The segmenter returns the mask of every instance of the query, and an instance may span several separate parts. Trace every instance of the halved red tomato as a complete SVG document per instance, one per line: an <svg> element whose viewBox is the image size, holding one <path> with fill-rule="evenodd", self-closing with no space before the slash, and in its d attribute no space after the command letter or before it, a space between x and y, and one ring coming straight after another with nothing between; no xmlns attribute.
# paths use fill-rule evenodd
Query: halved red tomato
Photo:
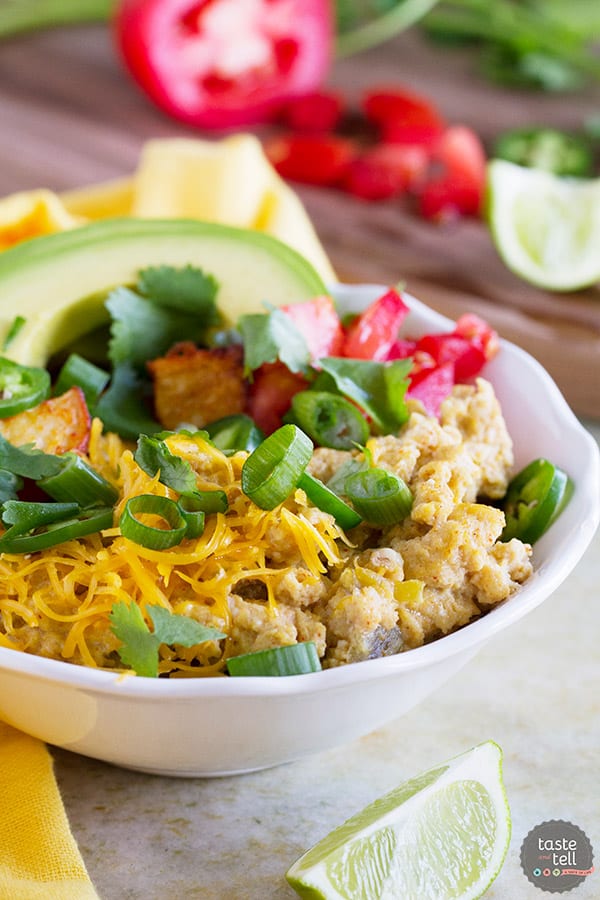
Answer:
<svg viewBox="0 0 600 900"><path fill-rule="evenodd" d="M115 22L116 40L127 67L140 86L159 107L179 120L207 129L225 129L263 121L274 115L287 99L313 90L321 84L331 59L332 33L331 4L326 0L121 0L117 7Z"/></svg>

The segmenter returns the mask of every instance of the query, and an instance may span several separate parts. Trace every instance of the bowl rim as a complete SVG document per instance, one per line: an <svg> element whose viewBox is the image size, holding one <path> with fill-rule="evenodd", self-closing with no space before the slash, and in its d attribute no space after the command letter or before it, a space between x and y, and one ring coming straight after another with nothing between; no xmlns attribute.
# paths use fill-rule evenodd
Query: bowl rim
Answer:
<svg viewBox="0 0 600 900"><path fill-rule="evenodd" d="M247 697L275 698L326 692L411 672L435 665L462 652L475 651L495 635L530 612L552 593L574 568L586 550L600 522L600 449L592 436L577 419L550 375L532 356L511 342L501 339L502 356L517 363L542 384L550 411L565 431L565 441L571 436L579 442L586 463L578 472L579 479L586 489L575 493L571 503L577 506L576 524L571 530L563 551L534 573L514 595L474 621L421 647L391 656L353 663L291 678L231 677L210 677L158 679L140 677L126 670L102 670L39 656L0 646L0 673L25 675L36 680L117 697L154 701L158 699L197 701L203 698L233 699ZM426 328L450 329L454 322L403 290L402 294L412 314L426 319ZM379 284L334 285L332 292L338 297L370 293L374 297L389 289Z"/></svg>

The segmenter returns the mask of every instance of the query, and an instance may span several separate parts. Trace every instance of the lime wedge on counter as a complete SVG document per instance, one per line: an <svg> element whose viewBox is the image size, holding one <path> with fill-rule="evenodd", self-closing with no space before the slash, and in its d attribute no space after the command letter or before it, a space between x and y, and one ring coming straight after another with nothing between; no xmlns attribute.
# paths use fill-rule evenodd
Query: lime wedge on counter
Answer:
<svg viewBox="0 0 600 900"><path fill-rule="evenodd" d="M511 829L510 814L502 778L502 752L494 742L488 741L408 781L371 804L337 828L303 855L287 872L286 879L301 897L312 900L373 900L397 898L404 900L471 900L482 895L499 872L507 852Z"/></svg>
<svg viewBox="0 0 600 900"><path fill-rule="evenodd" d="M527 281L549 290L569 292L600 282L600 179L579 180L560 177L541 170L522 167L499 159L488 164L488 221L496 248L509 269Z"/></svg>

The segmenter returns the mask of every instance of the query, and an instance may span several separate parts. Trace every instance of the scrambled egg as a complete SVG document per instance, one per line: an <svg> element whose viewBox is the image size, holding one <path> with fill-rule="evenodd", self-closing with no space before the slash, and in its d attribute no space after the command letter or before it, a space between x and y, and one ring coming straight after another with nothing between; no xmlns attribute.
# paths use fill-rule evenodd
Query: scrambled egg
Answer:
<svg viewBox="0 0 600 900"><path fill-rule="evenodd" d="M314 641L325 668L410 650L460 628L512 595L532 572L530 547L515 539L499 543L505 516L492 502L505 494L513 461L511 441L491 385L479 378L474 386L458 385L442 405L440 420L427 416L418 402L411 401L409 419L398 435L374 437L368 441L374 464L396 473L409 485L415 500L409 517L393 527L383 528L363 523L345 534L329 514L313 506L301 489L272 510L260 510L241 490L240 480L245 452L227 457L200 436L173 435L166 440L171 452L186 459L194 469L200 489L223 488L230 502L227 512L208 517L203 535L165 552L146 549L122 537L118 528L28 556L1 554L0 644L89 666L122 668L118 640L110 629L109 613L115 600L162 606L227 633L227 642L209 641L190 648L161 648L161 674L204 675L222 674L226 657L302 641ZM118 486L121 497L114 516L116 521L128 497L151 492L169 496L170 490L145 473L115 435L101 435L101 422L94 422L88 455L93 466ZM353 454L323 448L316 450L309 468L325 481Z"/></svg>
<svg viewBox="0 0 600 900"><path fill-rule="evenodd" d="M252 595L252 585L232 596L234 652L241 653L302 640L314 640L328 667L412 649L467 624L514 593L532 572L530 547L515 539L507 543L497 542L504 525L504 513L487 502L504 496L513 460L511 441L491 384L479 378L475 386L459 385L442 405L440 421L426 415L418 403L412 403L410 419L399 434L372 438L369 443L374 464L399 475L411 488L415 501L409 518L388 530L361 525L348 535L353 546L345 547L341 561L316 578L303 567L297 547L282 523L270 532L270 564L293 566L276 587L277 606L275 612L266 608L263 599ZM316 450L310 468L314 476L327 480L351 454L322 448ZM317 518L327 515L314 509Z"/></svg>

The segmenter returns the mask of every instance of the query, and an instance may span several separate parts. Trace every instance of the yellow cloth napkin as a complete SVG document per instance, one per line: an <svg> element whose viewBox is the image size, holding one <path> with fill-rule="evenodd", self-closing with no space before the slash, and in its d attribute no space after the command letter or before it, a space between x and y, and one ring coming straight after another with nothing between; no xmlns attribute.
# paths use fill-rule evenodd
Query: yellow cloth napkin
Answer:
<svg viewBox="0 0 600 900"><path fill-rule="evenodd" d="M0 900L98 900L98 896L90 880L69 826L53 772L51 757L43 743L0 722Z"/></svg>

